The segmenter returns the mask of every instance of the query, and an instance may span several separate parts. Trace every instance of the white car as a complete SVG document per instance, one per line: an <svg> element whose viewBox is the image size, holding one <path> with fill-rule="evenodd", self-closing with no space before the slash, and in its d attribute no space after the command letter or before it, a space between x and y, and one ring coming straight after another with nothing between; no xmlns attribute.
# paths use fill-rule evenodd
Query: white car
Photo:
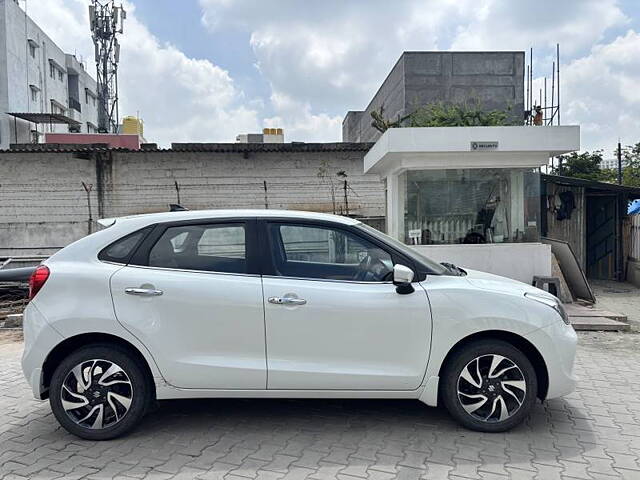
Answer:
<svg viewBox="0 0 640 480"><path fill-rule="evenodd" d="M23 371L37 399L49 398L55 418L72 434L94 440L114 438L133 428L154 400L203 397L390 398L417 399L433 407L442 403L456 420L470 429L492 432L507 430L525 420L536 399L550 399L571 392L575 385L573 366L577 338L558 299L529 285L492 275L439 264L357 220L326 214L265 210L165 212L100 221L106 228L62 249L39 266L30 280L31 300L25 311Z"/></svg>

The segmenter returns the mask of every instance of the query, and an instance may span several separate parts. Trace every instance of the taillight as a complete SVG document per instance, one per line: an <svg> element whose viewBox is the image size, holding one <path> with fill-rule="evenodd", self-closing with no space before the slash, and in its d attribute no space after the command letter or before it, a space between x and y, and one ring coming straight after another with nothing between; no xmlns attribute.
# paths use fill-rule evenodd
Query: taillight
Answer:
<svg viewBox="0 0 640 480"><path fill-rule="evenodd" d="M43 286L49 277L50 271L48 267L44 265L39 265L36 269L31 276L29 280L29 300L33 299Z"/></svg>

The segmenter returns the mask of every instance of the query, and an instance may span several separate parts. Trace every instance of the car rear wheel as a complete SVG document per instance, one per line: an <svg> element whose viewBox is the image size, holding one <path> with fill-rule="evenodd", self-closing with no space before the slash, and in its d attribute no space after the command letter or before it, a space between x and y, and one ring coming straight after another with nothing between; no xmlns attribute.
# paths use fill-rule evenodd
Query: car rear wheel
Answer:
<svg viewBox="0 0 640 480"><path fill-rule="evenodd" d="M522 352L507 342L496 340L482 340L465 346L456 353L446 367L443 376L442 400L449 413L465 427L482 432L499 432L508 430L519 424L528 416L537 396L537 378L532 364Z"/></svg>
<svg viewBox="0 0 640 480"><path fill-rule="evenodd" d="M50 388L50 402L53 413L61 425L71 433L85 439L94 440L105 440L115 438L129 431L143 418L150 395L149 383L138 361L125 349L114 345L97 344L84 347L72 353L60 363L53 373Z"/></svg>

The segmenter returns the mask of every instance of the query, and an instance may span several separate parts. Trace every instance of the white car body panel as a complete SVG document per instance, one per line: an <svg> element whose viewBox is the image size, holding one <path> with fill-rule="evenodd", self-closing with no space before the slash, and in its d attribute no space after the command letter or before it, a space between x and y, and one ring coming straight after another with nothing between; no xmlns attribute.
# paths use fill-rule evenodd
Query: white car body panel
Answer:
<svg viewBox="0 0 640 480"><path fill-rule="evenodd" d="M264 316L261 280L259 276L240 275L128 266L115 273L110 282L117 320L152 351L166 381L171 385L182 388L216 389L266 389L266 380ZM138 297L125 294L125 287L159 289L164 293L157 297Z"/></svg>
<svg viewBox="0 0 640 480"><path fill-rule="evenodd" d="M543 356L549 379L548 399L570 392L576 382L572 370L577 336L551 307L524 297L525 291L545 295L541 290L504 278L472 271L466 276L429 276L420 283L414 281L415 293L399 296L391 284L321 281L223 274L129 267L97 260L98 252L117 239L146 226L161 222L228 217L267 218L271 217L329 221L348 226L357 225L357 220L321 214L264 210L177 212L122 218L107 222L112 225L63 249L44 262L51 270L50 278L24 312L25 346L23 369L37 399L47 393L42 383L42 368L50 352L65 339L93 332L121 338L140 352L152 372L158 399L210 397L417 398L432 406L437 404L440 369L447 354L457 343L474 334L490 330L511 333L529 341ZM138 287L148 282L164 291L162 296L149 298L125 297L119 294L125 287ZM295 293L309 303L296 307L268 304L267 297ZM222 308L229 316L211 318L207 308ZM176 289L188 286L188 292L177 293ZM232 308L245 301L240 309Z"/></svg>
<svg viewBox="0 0 640 480"><path fill-rule="evenodd" d="M265 301L267 360L269 374L268 389L384 390L416 390L424 377L430 346L431 318L426 292L419 288L411 295L398 295L392 283L365 283L264 277L264 299L292 294L308 302L299 306L276 305Z"/></svg>

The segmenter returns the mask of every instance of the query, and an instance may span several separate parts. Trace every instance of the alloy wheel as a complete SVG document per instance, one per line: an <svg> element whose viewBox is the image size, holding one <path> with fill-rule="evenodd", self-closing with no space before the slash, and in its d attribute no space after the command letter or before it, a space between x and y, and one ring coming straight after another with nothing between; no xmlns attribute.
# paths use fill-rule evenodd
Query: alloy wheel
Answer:
<svg viewBox="0 0 640 480"><path fill-rule="evenodd" d="M511 360L504 356L496 354L485 354L477 357L468 363L462 370L457 381L457 389L458 399L463 409L471 416L477 420L490 423L501 422L513 416L523 404L527 388L525 378L520 368Z"/></svg>
<svg viewBox="0 0 640 480"><path fill-rule="evenodd" d="M133 396L133 385L127 373L118 365L110 361L102 359L91 359L78 364L66 375L61 388L61 400L62 406L68 417L77 425L90 429L103 429L114 425L123 419L131 407Z"/></svg>

